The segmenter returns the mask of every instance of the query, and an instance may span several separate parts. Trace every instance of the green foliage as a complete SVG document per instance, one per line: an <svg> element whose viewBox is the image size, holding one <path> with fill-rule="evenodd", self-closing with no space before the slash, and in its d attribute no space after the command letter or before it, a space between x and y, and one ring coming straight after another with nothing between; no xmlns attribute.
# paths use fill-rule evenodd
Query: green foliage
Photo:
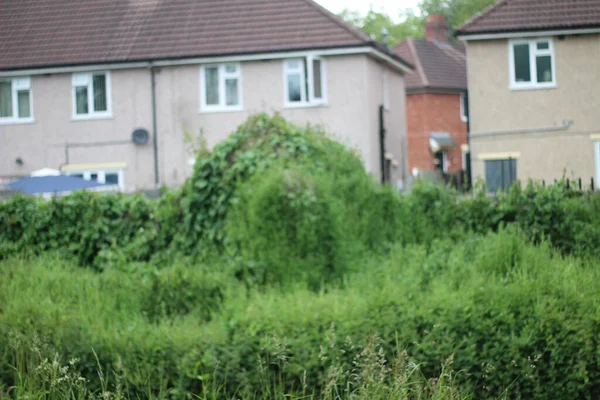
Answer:
<svg viewBox="0 0 600 400"><path fill-rule="evenodd" d="M282 164L294 162L310 164L315 168L325 170L330 167L336 167L335 161L350 153L344 146L328 138L317 128L295 126L278 115L271 117L265 114L258 114L243 124L227 139L218 144L211 153L201 153L196 162L193 175L188 182L189 195L185 198L185 251L194 253L202 243L208 247L215 245L220 249L225 238L224 227L227 215L236 197L237 187L249 179L257 172L267 169L275 163ZM351 157L353 172L361 164L357 158Z"/></svg>
<svg viewBox="0 0 600 400"><path fill-rule="evenodd" d="M318 288L323 281L330 282L341 279L347 267L347 262L344 258L343 234L341 223L342 214L339 205L331 198L330 187L314 175L299 169L276 169L250 181L236 203L229 219L227 230L234 253L239 256L251 281L260 283L307 282L311 288Z"/></svg>
<svg viewBox="0 0 600 400"><path fill-rule="evenodd" d="M424 18L415 14L413 10L409 9L397 16L403 21L399 23L394 22L392 17L384 13L371 10L363 17L357 12L346 9L339 14L341 18L358 28L362 30L367 34L374 37L378 42L382 42L383 38L382 32L384 28L388 30L388 43L392 46L398 44L409 37L424 37Z"/></svg>
<svg viewBox="0 0 600 400"><path fill-rule="evenodd" d="M429 15L430 14L441 14L446 16L449 22L451 27L456 28L489 6L495 3L498 0L422 0L419 6L422 13Z"/></svg>
<svg viewBox="0 0 600 400"><path fill-rule="evenodd" d="M99 269L116 262L131 261L148 261L156 254L167 249L177 237L183 216L181 205L181 191L165 193L157 202L152 202L141 196L111 195L89 192L78 192L71 195L46 201L32 197L18 196L0 204L0 260L14 253L28 252L37 254L47 251L65 250L83 265L92 265Z"/></svg>
<svg viewBox="0 0 600 400"><path fill-rule="evenodd" d="M382 32L383 28L388 29L388 41L390 45L395 45L410 37L417 38L424 37L424 26L427 15L438 14L446 16L451 29L455 29L466 21L492 4L497 0L422 0L419 4L418 11L407 9L397 15L389 15L385 13L371 10L364 16L357 12L347 9L343 10L339 16L347 22L362 30L367 34L374 37L377 41L382 42ZM397 16L399 22L395 22Z"/></svg>
<svg viewBox="0 0 600 400"><path fill-rule="evenodd" d="M182 190L165 192L156 202L137 196L79 193L49 201L19 196L0 204L0 390L12 397L63 398L183 398L194 395L203 398L357 398L361 399L412 398L456 399L469 392L475 398L596 398L600 396L597 334L600 324L597 265L600 239L600 195L569 190L562 182L549 188L530 184L490 197L482 187L469 197L426 182L418 182L411 193L402 194L374 182L353 152L311 127L299 128L278 117L255 116L211 152L200 153L193 176Z"/></svg>
<svg viewBox="0 0 600 400"><path fill-rule="evenodd" d="M19 379L11 365L17 365L17 356L10 342L14 336L47 338L49 360L56 351L66 360L78 358L76 370L87 382L85 388L93 392L103 390L96 378L99 364L108 376L118 374L123 394L135 398L167 396L181 398L183 393L214 394L216 398L273 398L274 393L315 394L317 398L332 398L335 392L342 398L398 398L402 390L414 390L414 398L431 398L437 387L422 384L430 378L453 379L449 387L440 382L449 398L456 398L456 383L475 398L596 398L599 392L600 372L597 363L598 344L596 338L600 323L597 268L594 262L560 256L545 242L531 244L525 234L513 228L500 228L498 233L472 237L457 244L447 239L434 242L428 251L424 245L394 246L388 254L361 261L364 267L347 275L343 286L327 284L318 294L300 285L244 289L223 266L196 266L183 263L153 274L109 270L100 274L75 268L59 259L7 260L1 263L0 299L0 380L12 387ZM147 308L154 296L156 306ZM20 350L27 356L27 343ZM220 268L218 275L209 272Z"/></svg>

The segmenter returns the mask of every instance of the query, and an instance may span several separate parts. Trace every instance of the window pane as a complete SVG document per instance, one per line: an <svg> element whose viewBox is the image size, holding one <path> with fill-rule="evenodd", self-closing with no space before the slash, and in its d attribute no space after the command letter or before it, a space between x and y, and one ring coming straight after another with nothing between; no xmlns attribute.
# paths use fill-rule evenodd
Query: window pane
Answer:
<svg viewBox="0 0 600 400"><path fill-rule="evenodd" d="M517 173L517 166L516 159L507 159L505 160L491 160L485 161L485 178L487 187L489 192L495 192L500 189L507 189L516 181Z"/></svg>
<svg viewBox="0 0 600 400"><path fill-rule="evenodd" d="M108 184L113 184L118 185L119 183L119 177L118 173L106 173L105 176L105 183Z"/></svg>
<svg viewBox="0 0 600 400"><path fill-rule="evenodd" d="M30 109L30 94L28 90L26 90L17 92L18 104L18 118L28 118L31 116Z"/></svg>
<svg viewBox="0 0 600 400"><path fill-rule="evenodd" d="M319 60L313 60L313 83L314 97L317 99L322 99L323 97L322 92L322 88L321 65L321 61Z"/></svg>
<svg viewBox="0 0 600 400"><path fill-rule="evenodd" d="M529 55L529 44L520 44L514 45L515 81L518 82L530 82L531 80L530 66Z"/></svg>
<svg viewBox="0 0 600 400"><path fill-rule="evenodd" d="M83 179L84 177L82 173L77 173L79 174L73 174L69 176L80 178Z"/></svg>
<svg viewBox="0 0 600 400"><path fill-rule="evenodd" d="M239 105L238 86L238 79L226 79L225 83L226 89L226 106L232 106Z"/></svg>
<svg viewBox="0 0 600 400"><path fill-rule="evenodd" d="M76 96L76 114L88 114L88 99L87 95L88 91L87 87L77 87L75 88Z"/></svg>
<svg viewBox="0 0 600 400"><path fill-rule="evenodd" d="M502 160L489 160L485 162L485 180L488 192L495 193L498 189L502 188L503 181L502 174L503 174L502 167Z"/></svg>
<svg viewBox="0 0 600 400"><path fill-rule="evenodd" d="M205 79L206 101L206 105L219 105L219 84L218 67L205 68Z"/></svg>
<svg viewBox="0 0 600 400"><path fill-rule="evenodd" d="M287 61L287 68L291 70L299 70L301 66L300 61L298 60L289 60L291 61Z"/></svg>
<svg viewBox="0 0 600 400"><path fill-rule="evenodd" d="M549 42L538 42L537 45L537 49L540 50L545 50L549 49Z"/></svg>
<svg viewBox="0 0 600 400"><path fill-rule="evenodd" d="M552 75L551 56L536 56L537 76L537 83L548 82L552 82L553 80Z"/></svg>
<svg viewBox="0 0 600 400"><path fill-rule="evenodd" d="M90 176L90 180L93 181L98 181L98 174L96 173L91 173Z"/></svg>
<svg viewBox="0 0 600 400"><path fill-rule="evenodd" d="M93 93L94 111L97 112L107 111L107 105L106 82L106 75L101 74L99 75L93 75Z"/></svg>
<svg viewBox="0 0 600 400"><path fill-rule="evenodd" d="M12 117L12 98L11 81L0 81L0 117Z"/></svg>
<svg viewBox="0 0 600 400"><path fill-rule="evenodd" d="M301 76L296 73L287 75L288 93L288 102L299 102L302 100L301 93Z"/></svg>
<svg viewBox="0 0 600 400"><path fill-rule="evenodd" d="M237 65L233 64L228 64L227 66L226 64L225 71L228 73L236 73L237 71Z"/></svg>

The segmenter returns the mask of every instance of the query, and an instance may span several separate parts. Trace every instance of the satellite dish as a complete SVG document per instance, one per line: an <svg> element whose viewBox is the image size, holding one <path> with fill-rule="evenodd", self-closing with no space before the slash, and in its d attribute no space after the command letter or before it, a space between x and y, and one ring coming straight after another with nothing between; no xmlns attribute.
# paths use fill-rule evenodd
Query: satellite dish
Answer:
<svg viewBox="0 0 600 400"><path fill-rule="evenodd" d="M144 145L148 142L149 138L149 134L147 130L140 128L141 129L136 129L133 131L131 139L134 144L139 145Z"/></svg>

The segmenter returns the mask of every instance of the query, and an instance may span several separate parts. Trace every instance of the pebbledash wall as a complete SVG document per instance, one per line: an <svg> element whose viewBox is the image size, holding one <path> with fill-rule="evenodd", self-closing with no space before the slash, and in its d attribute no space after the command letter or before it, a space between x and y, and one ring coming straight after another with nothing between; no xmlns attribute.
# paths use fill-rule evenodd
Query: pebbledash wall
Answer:
<svg viewBox="0 0 600 400"><path fill-rule="evenodd" d="M251 114L262 112L280 112L286 118L300 124L321 124L339 140L360 151L367 171L380 178L379 121L379 104L386 103L385 119L387 132L386 149L393 162L391 182L400 185L408 164L403 154L406 143L404 81L400 73L366 55L324 56L327 100L326 105L297 108L284 108L284 60L249 61L241 63L242 111L206 112L201 108L200 65L161 67L156 74L159 180L161 185L176 186L182 184L192 171L193 157L188 151L184 137L186 132L194 136L202 132L210 148L222 140ZM144 128L152 132L151 75L148 68L109 71L113 115L107 119L73 120L72 74L32 75L31 80L31 95L33 99L33 122L0 125L0 176L27 175L32 171L46 167L59 168L66 164L65 143L84 143L104 141L128 141L134 128ZM151 137L147 145L139 146L129 143L108 146L69 148L68 164L80 169L109 167L122 170L125 190L154 188L154 157ZM18 157L24 162L20 165L15 162Z"/></svg>
<svg viewBox="0 0 600 400"><path fill-rule="evenodd" d="M473 178L485 178L485 159L512 158L517 160L517 179L524 180L530 179L551 181L564 175L568 178L582 178L588 182L590 178L600 179L600 70L600 34L552 37L554 47L556 87L552 88L525 90L510 90L509 85L509 49L508 40L475 40L467 42L468 71L471 132L475 134L470 140ZM481 132L510 130L533 129L539 131L531 133L476 136ZM540 128L562 125L563 120L573 120L573 124L568 130L546 131Z"/></svg>

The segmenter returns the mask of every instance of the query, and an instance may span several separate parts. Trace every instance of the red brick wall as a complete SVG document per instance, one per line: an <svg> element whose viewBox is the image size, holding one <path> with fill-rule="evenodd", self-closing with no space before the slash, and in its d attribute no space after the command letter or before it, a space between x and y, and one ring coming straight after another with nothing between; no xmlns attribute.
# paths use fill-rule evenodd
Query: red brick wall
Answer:
<svg viewBox="0 0 600 400"><path fill-rule="evenodd" d="M460 109L460 94L419 93L419 94L407 94L407 142L409 171L416 167L424 171L431 171L435 170L434 155L429 148L429 134L433 132L445 132L449 133L458 146L448 151L447 158L449 162L448 172L463 170L461 144L467 144L467 123L461 120Z"/></svg>

